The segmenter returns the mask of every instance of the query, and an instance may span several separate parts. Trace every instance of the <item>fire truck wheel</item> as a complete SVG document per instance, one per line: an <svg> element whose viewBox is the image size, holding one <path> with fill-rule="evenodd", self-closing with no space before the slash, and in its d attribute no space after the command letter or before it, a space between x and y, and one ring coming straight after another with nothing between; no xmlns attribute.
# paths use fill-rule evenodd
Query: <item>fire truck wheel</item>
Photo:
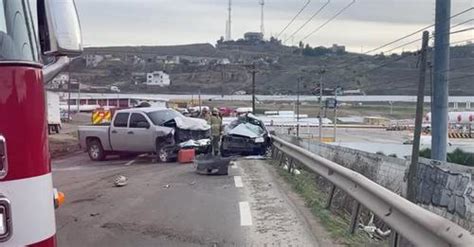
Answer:
<svg viewBox="0 0 474 247"><path fill-rule="evenodd" d="M103 161L105 158L105 153L101 144L100 141L96 140L92 140L88 142L88 148L87 148L90 159L94 161Z"/></svg>

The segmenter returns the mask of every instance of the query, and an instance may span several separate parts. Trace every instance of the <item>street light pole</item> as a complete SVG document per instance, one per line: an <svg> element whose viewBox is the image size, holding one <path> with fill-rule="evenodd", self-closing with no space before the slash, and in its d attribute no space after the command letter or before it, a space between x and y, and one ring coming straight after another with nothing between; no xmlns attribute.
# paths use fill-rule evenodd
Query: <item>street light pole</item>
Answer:
<svg viewBox="0 0 474 247"><path fill-rule="evenodd" d="M337 98L338 88L340 87L336 87L335 92L335 97L334 114L334 128L333 132L334 138L334 142L336 142L337 134L337 109L338 105Z"/></svg>
<svg viewBox="0 0 474 247"><path fill-rule="evenodd" d="M323 70L320 71L320 96L319 100L320 105L319 122L319 142L322 142L322 137L323 139L322 132L322 122L323 104L323 75L325 72L324 68Z"/></svg>
<svg viewBox="0 0 474 247"><path fill-rule="evenodd" d="M301 78L298 78L297 83L297 98L296 105L297 123L296 129L297 131L297 137L299 137L300 129L300 86Z"/></svg>
<svg viewBox="0 0 474 247"><path fill-rule="evenodd" d="M256 69L255 62L252 66L252 72L251 70L252 76L252 110L253 114L256 114L256 99L255 94L256 88L255 81L256 73Z"/></svg>

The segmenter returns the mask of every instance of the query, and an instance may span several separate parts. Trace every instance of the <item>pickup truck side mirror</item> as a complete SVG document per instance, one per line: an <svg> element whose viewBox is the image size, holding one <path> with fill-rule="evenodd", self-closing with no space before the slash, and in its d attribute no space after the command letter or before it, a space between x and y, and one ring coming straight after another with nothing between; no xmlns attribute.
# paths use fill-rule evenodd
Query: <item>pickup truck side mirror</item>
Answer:
<svg viewBox="0 0 474 247"><path fill-rule="evenodd" d="M150 128L150 124L146 122L138 122L137 125L138 128L143 128L148 129Z"/></svg>

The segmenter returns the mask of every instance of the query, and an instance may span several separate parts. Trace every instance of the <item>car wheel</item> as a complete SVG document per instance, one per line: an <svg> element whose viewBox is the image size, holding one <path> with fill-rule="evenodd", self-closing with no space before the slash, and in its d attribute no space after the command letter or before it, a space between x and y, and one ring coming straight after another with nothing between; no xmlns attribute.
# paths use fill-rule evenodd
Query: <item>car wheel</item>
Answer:
<svg viewBox="0 0 474 247"><path fill-rule="evenodd" d="M88 146L87 148L90 159L94 161L102 161L104 160L106 155L105 154L104 150L99 140L93 140L88 142Z"/></svg>
<svg viewBox="0 0 474 247"><path fill-rule="evenodd" d="M160 147L158 148L157 149L157 153L156 151L157 156L157 160L162 163L164 163L169 162L170 158L169 152L164 148L166 147Z"/></svg>

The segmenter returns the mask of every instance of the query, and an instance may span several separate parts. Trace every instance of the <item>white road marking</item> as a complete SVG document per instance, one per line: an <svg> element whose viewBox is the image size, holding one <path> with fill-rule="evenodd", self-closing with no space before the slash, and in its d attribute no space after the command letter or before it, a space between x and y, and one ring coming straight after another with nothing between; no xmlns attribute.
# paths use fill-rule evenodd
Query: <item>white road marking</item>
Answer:
<svg viewBox="0 0 474 247"><path fill-rule="evenodd" d="M251 226L252 224L252 219L251 215L250 206L248 202L239 202L240 219L241 225L242 226Z"/></svg>
<svg viewBox="0 0 474 247"><path fill-rule="evenodd" d="M243 184L241 176L234 176L235 187L236 186L238 188L242 188L243 186Z"/></svg>
<svg viewBox="0 0 474 247"><path fill-rule="evenodd" d="M130 161L125 164L125 166L129 166L133 164L136 160L137 159L134 159Z"/></svg>
<svg viewBox="0 0 474 247"><path fill-rule="evenodd" d="M83 169L83 167L75 166L77 167L73 167L59 168L52 168L52 172L65 171L72 171L79 170Z"/></svg>

